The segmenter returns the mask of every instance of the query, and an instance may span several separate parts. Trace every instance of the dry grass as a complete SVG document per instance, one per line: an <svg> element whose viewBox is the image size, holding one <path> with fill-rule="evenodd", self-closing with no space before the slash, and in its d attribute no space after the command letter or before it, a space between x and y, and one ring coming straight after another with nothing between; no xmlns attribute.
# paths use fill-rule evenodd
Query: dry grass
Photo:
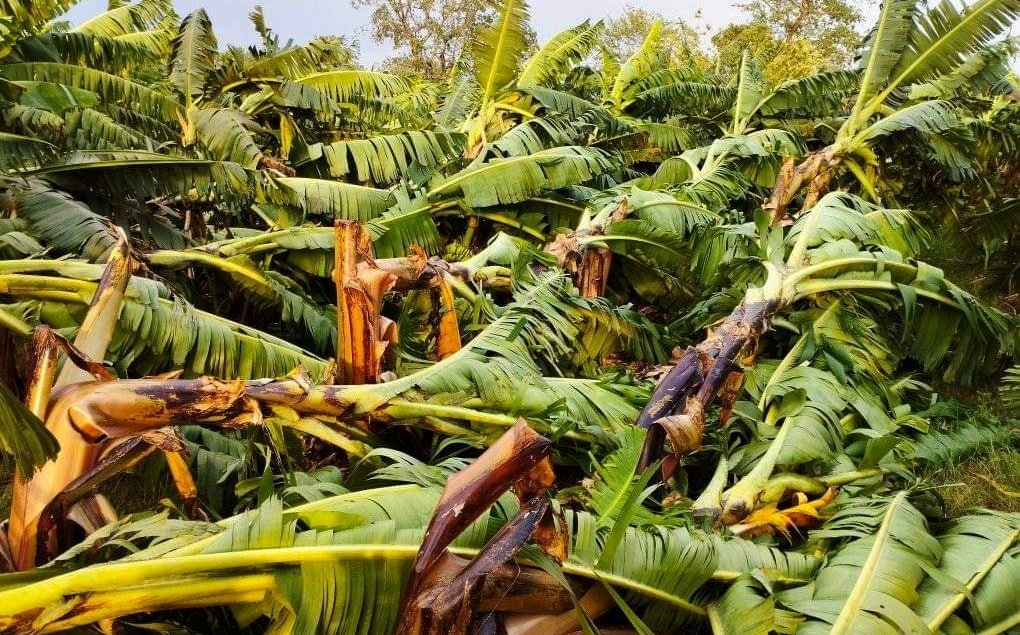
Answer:
<svg viewBox="0 0 1020 635"><path fill-rule="evenodd" d="M1020 513L1020 448L1007 445L997 445L980 454L969 458L960 463L948 466L943 470L931 474L938 491L945 503L947 516L954 517L961 515L969 509L980 507Z"/></svg>

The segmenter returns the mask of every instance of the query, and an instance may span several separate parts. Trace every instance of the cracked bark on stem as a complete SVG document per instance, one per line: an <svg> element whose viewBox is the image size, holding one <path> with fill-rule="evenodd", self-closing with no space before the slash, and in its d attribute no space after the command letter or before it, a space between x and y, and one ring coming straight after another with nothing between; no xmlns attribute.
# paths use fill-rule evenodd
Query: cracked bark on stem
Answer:
<svg viewBox="0 0 1020 635"><path fill-rule="evenodd" d="M770 327L772 317L781 305L779 295L764 290L755 301L745 300L697 346L691 347L660 383L637 421L638 426L649 429L637 467L638 474L652 464L659 454L663 442L669 438L673 451L672 462L665 466L664 473L668 478L679 456L700 448L704 422L704 411L725 386L727 377L737 369L742 352L755 346L759 337ZM796 166L793 157L786 157L772 194L762 207L770 214L772 227L778 226L786 216L789 204L806 186L807 190L802 210L809 211L827 191L840 160L830 147L811 154ZM769 280L765 285L778 288L784 274L780 273L776 281ZM789 269L798 269L801 263L790 261Z"/></svg>
<svg viewBox="0 0 1020 635"><path fill-rule="evenodd" d="M553 241L546 245L545 252L552 254L561 268L572 275L581 296L585 298L594 298L601 297L605 294L612 263L612 251L605 247L588 245L586 239L603 235L612 224L626 219L629 214L628 200L624 197L606 217L604 211L589 223L568 234L558 234Z"/></svg>
<svg viewBox="0 0 1020 635"><path fill-rule="evenodd" d="M681 359L659 384L638 419L638 426L649 429L636 471L640 473L655 461L664 440L670 439L674 456L679 456L699 448L704 424L704 410L724 386L729 373L738 366L741 353L755 346L759 337L769 326L771 318L780 304L775 299L740 304L728 318L715 328L709 337L695 347L689 348ZM680 416L671 417L675 412Z"/></svg>
<svg viewBox="0 0 1020 635"><path fill-rule="evenodd" d="M762 207L769 213L772 227L778 226L787 217L789 205L806 186L808 191L801 209L807 211L826 193L835 168L839 165L839 161L830 148L826 149L810 154L798 165L794 166L794 160L791 156L785 158L778 178L772 194Z"/></svg>

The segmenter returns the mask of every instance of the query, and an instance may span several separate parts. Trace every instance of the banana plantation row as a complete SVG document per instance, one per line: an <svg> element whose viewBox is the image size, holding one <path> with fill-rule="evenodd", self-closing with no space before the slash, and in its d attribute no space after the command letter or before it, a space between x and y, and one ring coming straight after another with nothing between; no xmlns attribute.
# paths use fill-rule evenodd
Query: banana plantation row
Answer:
<svg viewBox="0 0 1020 635"><path fill-rule="evenodd" d="M1015 445L1020 403L1020 324L1008 301L1020 280L1020 82L1010 69L1020 0L884 1L854 65L772 85L748 53L732 77L662 63L658 22L631 58L616 60L603 43L603 23L586 21L530 49L526 2L503 0L442 83L354 68L342 39L280 45L258 10L251 15L262 46L220 47L204 10L179 18L168 0L111 1L109 10L73 28L58 24L71 0L0 0L0 411L0 447L8 458L9 518L0 533L0 633L536 634L603 633L998 634L1020 629L1020 514L986 509L948 520L930 471L995 444ZM980 300L923 258L948 236L989 263ZM975 419L937 395L977 386L992 392L999 419Z"/></svg>

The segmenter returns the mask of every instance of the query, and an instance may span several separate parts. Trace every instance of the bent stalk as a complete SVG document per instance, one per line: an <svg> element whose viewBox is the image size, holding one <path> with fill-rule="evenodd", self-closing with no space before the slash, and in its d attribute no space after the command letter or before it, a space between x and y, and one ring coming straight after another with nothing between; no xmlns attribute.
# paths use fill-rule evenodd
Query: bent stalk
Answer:
<svg viewBox="0 0 1020 635"><path fill-rule="evenodd" d="M37 548L40 541L53 542L56 536L39 536L37 532L41 511L73 481L84 473L98 458L102 450L98 444L90 443L71 419L65 416L51 417L46 410L51 401L50 391L92 378L90 374L73 363L69 363L54 377L57 358L55 353L56 341L35 340L37 345L50 351L39 350L31 383L28 403L35 413L46 422L47 428L56 438L60 447L57 457L30 476L15 473L11 512L7 535L16 569L28 569L36 563ZM89 309L73 344L81 353L80 357L102 360L111 341L133 266L126 235L121 230L119 240L93 296Z"/></svg>

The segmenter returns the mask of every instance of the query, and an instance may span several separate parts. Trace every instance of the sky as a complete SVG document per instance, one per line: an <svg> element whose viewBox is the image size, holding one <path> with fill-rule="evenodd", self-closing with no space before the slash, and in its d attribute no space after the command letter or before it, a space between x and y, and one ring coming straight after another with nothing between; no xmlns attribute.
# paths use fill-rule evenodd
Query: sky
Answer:
<svg viewBox="0 0 1020 635"><path fill-rule="evenodd" d="M175 8L182 16L200 7L206 8L220 44L251 44L257 40L247 16L253 5L261 4L269 26L285 41L292 37L296 43L305 42L317 35L336 34L359 40L362 63L369 66L380 62L391 53L385 46L373 43L369 29L369 9L353 9L347 0L174 0ZM724 26L740 17L740 12L728 0L533 0L530 4L532 25L541 43L560 30L577 24L588 18L600 19L616 15L628 4L640 6L660 13L669 18L679 18L697 25ZM106 10L107 0L83 0L68 14L67 19L74 24ZM697 9L701 9L701 19L694 19Z"/></svg>

